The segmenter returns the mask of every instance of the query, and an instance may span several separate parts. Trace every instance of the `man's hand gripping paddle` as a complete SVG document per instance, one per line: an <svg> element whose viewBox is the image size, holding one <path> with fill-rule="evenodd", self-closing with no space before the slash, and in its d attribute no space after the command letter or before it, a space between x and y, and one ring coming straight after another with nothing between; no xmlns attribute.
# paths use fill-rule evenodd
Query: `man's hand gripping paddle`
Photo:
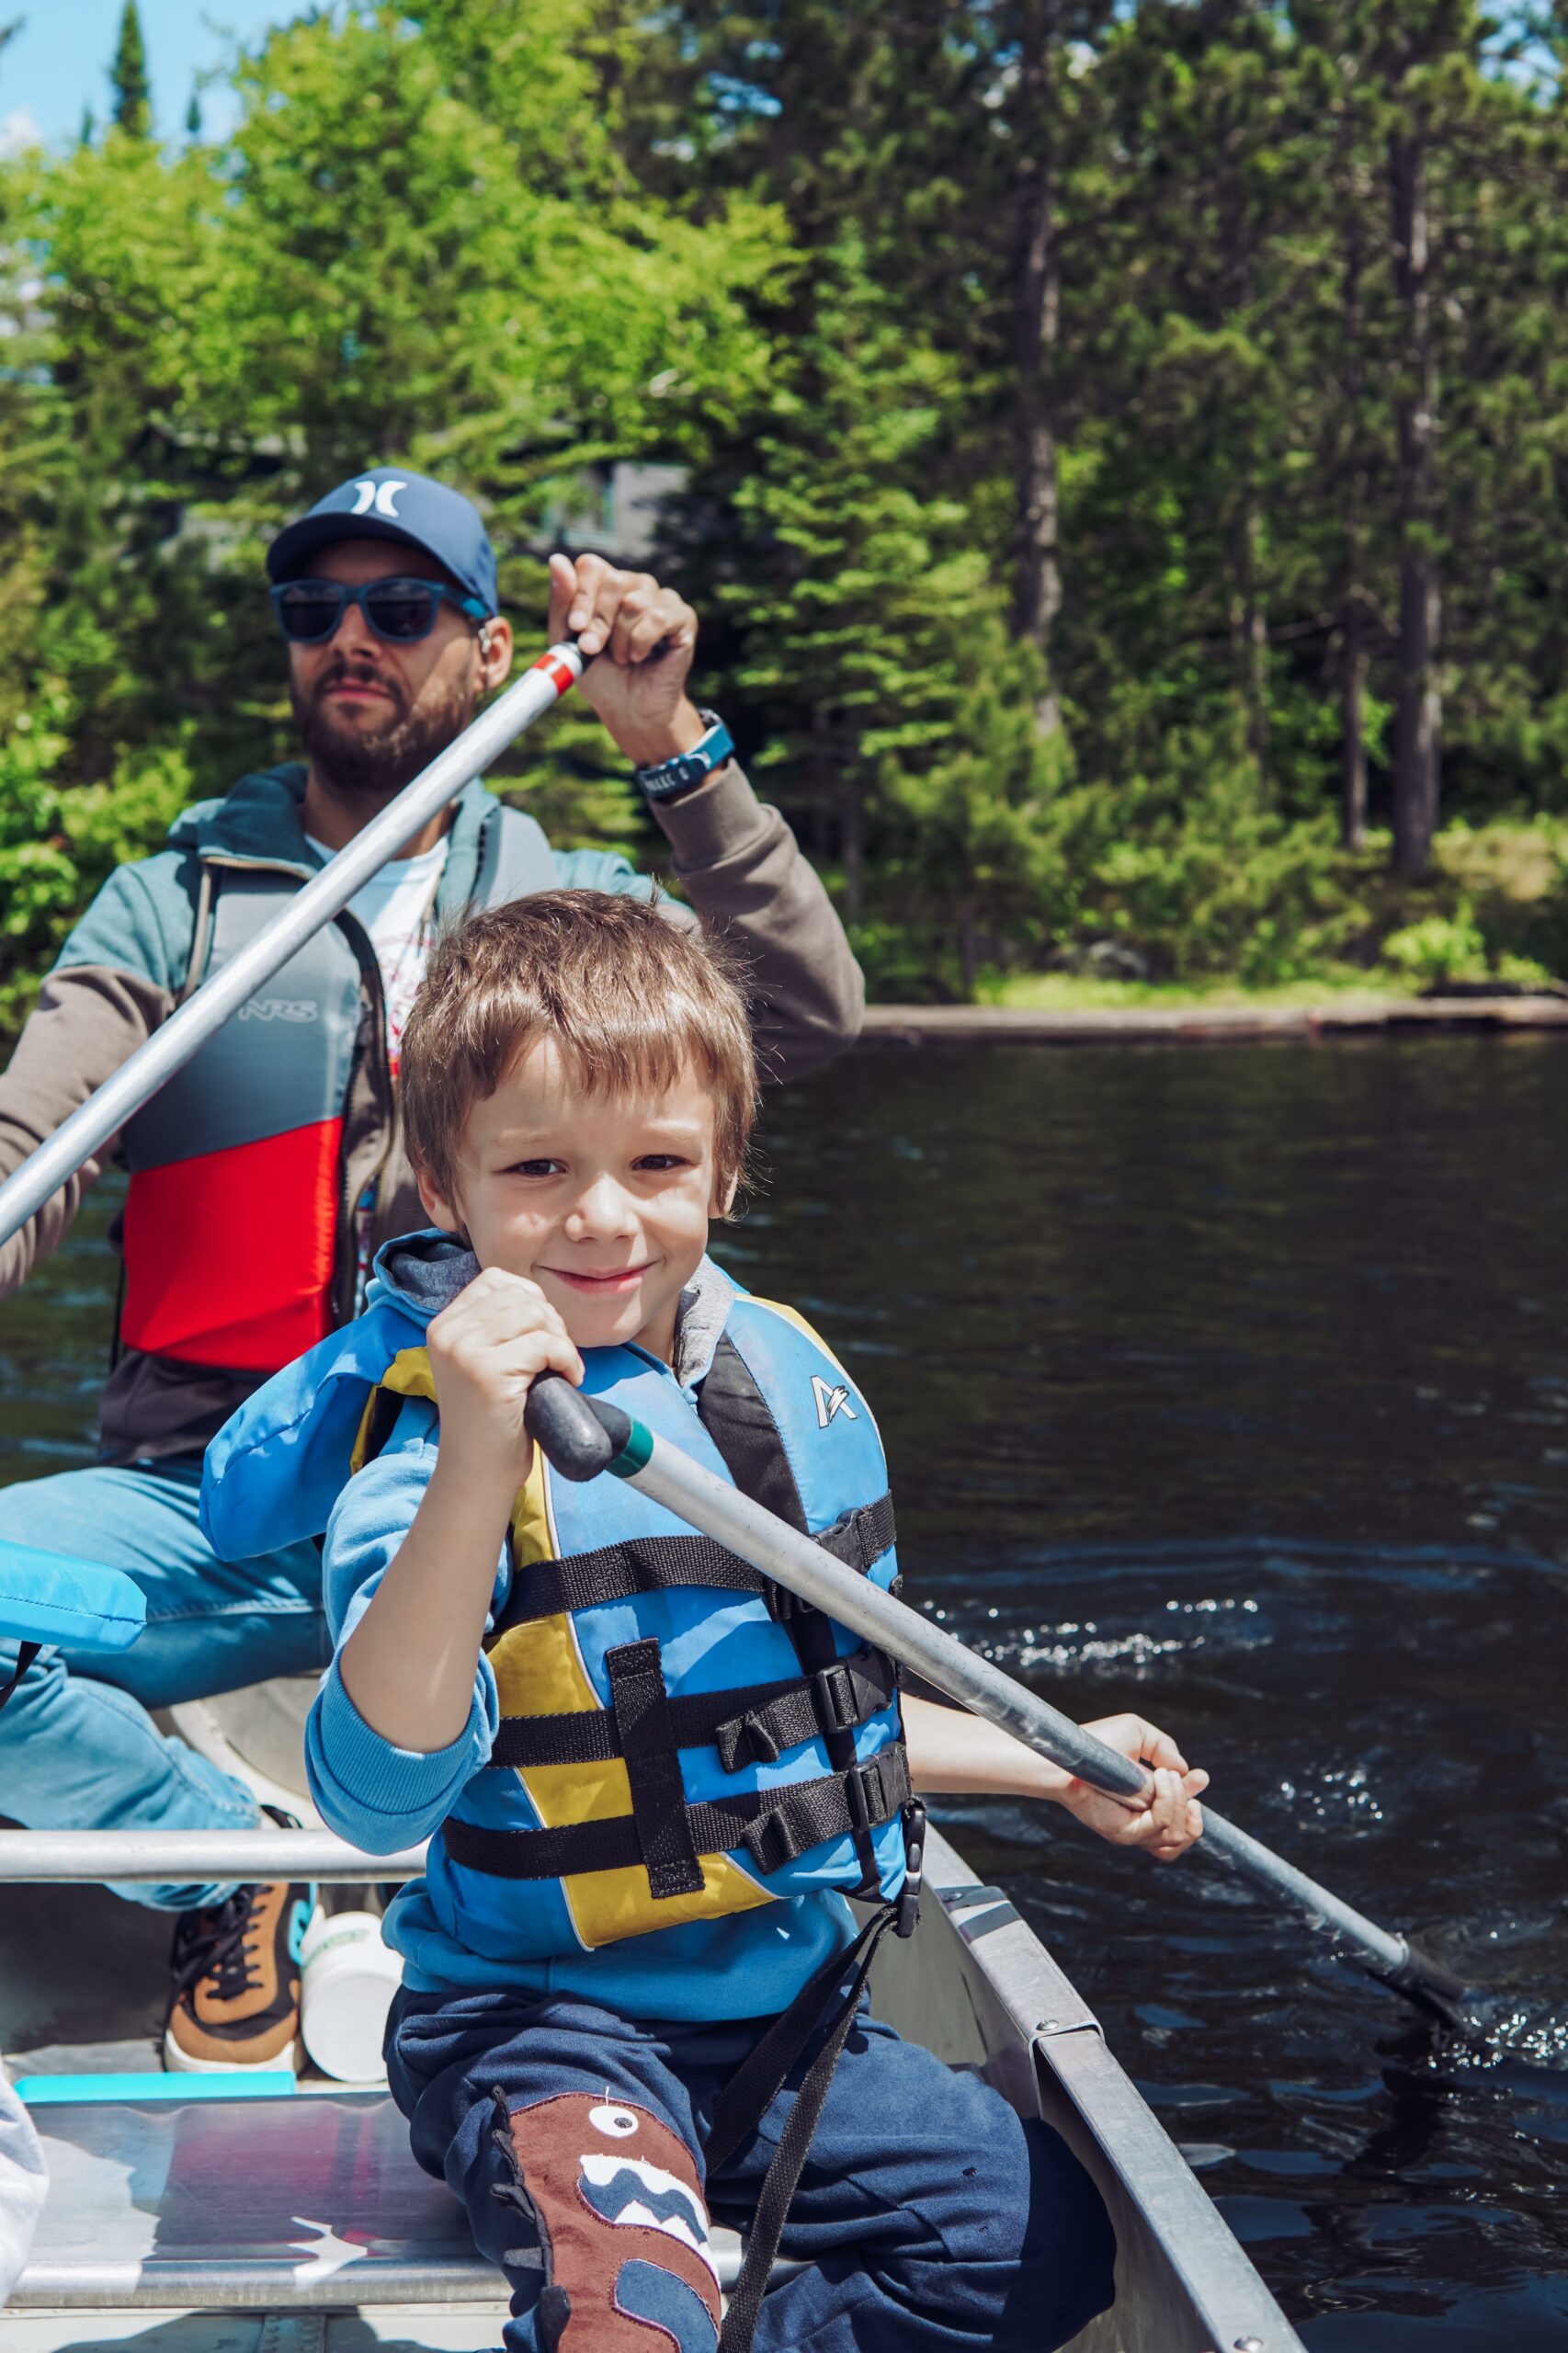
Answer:
<svg viewBox="0 0 1568 2353"><path fill-rule="evenodd" d="M526 1414L527 1429L560 1474L581 1483L606 1472L621 1478L778 1583L911 1668L970 1711L996 1724L1067 1772L1138 1808L1148 1803L1153 1781L1145 1768L1111 1748L917 1612L867 1579L608 1402L588 1398L558 1375L546 1373L534 1381ZM1479 2040L1483 2031L1462 1983L1402 1936L1382 1928L1208 1807L1199 1853L1233 1868L1262 1890L1344 1938L1360 1966L1445 2026Z"/></svg>

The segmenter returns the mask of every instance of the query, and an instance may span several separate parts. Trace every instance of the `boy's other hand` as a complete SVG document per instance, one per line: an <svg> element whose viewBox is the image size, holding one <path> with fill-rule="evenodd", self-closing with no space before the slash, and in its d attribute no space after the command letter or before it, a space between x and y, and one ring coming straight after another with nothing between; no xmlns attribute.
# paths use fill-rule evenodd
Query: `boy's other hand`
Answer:
<svg viewBox="0 0 1568 2353"><path fill-rule="evenodd" d="M1114 1845L1142 1849L1158 1861L1172 1861L1188 1849L1202 1834L1202 1814L1196 1799L1209 1784L1209 1775L1200 1769L1189 1769L1171 1736L1135 1714L1126 1713L1084 1724L1082 1728L1131 1758L1152 1768L1154 1786L1150 1804L1136 1812L1078 1779L1069 1780L1059 1800L1080 1822Z"/></svg>
<svg viewBox="0 0 1568 2353"><path fill-rule="evenodd" d="M444 1466L460 1468L464 1477L506 1485L508 1497L525 1483L531 1471L533 1449L523 1423L530 1384L540 1371L551 1368L577 1385L584 1380L584 1364L556 1310L533 1281L494 1267L483 1269L427 1327L426 1341L441 1424L440 1458Z"/></svg>

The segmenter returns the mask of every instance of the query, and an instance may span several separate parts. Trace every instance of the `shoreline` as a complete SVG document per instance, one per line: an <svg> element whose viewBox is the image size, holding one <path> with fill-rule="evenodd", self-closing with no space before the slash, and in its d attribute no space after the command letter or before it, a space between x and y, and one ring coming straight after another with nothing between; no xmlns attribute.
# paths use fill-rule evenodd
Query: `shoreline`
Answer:
<svg viewBox="0 0 1568 2353"><path fill-rule="evenodd" d="M859 1043L1004 1042L1050 1044L1115 1042L1211 1043L1247 1040L1301 1040L1381 1034L1417 1035L1471 1029L1501 1033L1568 1029L1568 999L1547 995L1441 999L1358 998L1298 1006L1190 1006L1057 1009L982 1006L869 1006Z"/></svg>

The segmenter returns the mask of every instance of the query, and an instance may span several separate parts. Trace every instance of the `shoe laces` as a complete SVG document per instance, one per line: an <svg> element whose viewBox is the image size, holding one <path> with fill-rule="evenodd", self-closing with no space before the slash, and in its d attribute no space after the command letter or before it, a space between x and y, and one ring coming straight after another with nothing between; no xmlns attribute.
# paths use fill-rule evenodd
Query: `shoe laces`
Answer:
<svg viewBox="0 0 1568 2353"><path fill-rule="evenodd" d="M235 1889L222 1904L183 1915L176 1928L171 1962L174 1974L173 2003L205 1980L211 1979L219 2000L233 2000L262 1983L259 1962L260 1921L258 1915L260 1900L270 1891L264 1885L244 1885Z"/></svg>
<svg viewBox="0 0 1568 2353"><path fill-rule="evenodd" d="M263 1984L259 1955L262 1925L258 1916L260 1903L271 1892L267 1883L239 1885L220 1905L186 1912L177 1922L171 1957L173 1978L170 2010L198 1984L210 1977L220 2000L233 2000ZM263 1805L262 1813L279 1827L299 1829L298 1819L276 1806Z"/></svg>

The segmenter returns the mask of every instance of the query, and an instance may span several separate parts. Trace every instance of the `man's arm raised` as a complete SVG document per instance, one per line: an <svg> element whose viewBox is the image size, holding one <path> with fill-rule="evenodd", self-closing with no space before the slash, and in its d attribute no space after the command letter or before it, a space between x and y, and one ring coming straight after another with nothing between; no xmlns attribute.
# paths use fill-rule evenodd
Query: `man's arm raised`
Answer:
<svg viewBox="0 0 1568 2353"><path fill-rule="evenodd" d="M858 1036L865 1006L862 977L837 915L779 812L759 801L737 762L732 758L695 789L653 809L672 848L676 878L702 921L733 939L746 961L760 1071L766 1084L789 1080L826 1061ZM679 596L647 574L620 570L595 554L551 558L551 636L572 629L594 661L579 688L633 766L653 767L694 747L707 729L686 690L697 640L697 616Z"/></svg>

